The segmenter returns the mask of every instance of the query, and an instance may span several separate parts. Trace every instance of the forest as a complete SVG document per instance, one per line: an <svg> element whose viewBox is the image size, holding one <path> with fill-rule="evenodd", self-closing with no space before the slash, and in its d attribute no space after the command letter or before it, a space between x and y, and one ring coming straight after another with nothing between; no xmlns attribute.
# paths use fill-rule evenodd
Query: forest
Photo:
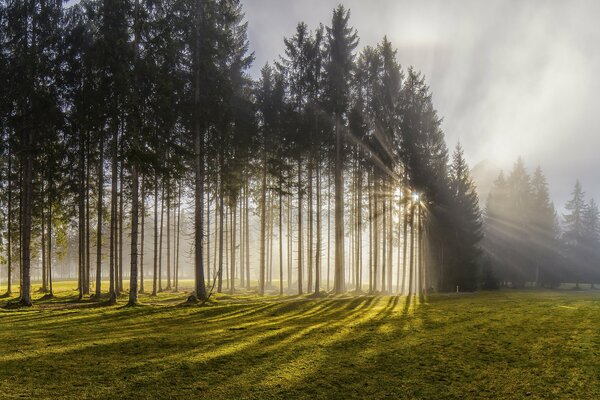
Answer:
<svg viewBox="0 0 600 400"><path fill-rule="evenodd" d="M487 101L480 81L488 76L475 74L448 105L448 87L438 77L466 54L443 47L432 76L410 61L411 51L426 43L398 35L397 24L380 23L391 31L372 40L378 20L366 17L372 9L417 12L443 26L453 17L429 12L462 2L443 2L433 7L381 0L377 5L335 3L310 26L297 16L313 17L318 4L307 0L285 3L290 15L280 15L280 1L206 0L0 0L0 399L190 399L385 399L600 399L600 290L600 215L592 182L581 163L565 172L575 184L565 205L555 191L557 164L530 167L531 151L507 169L493 168L485 180L473 162L474 134L462 123L445 123L463 109L482 127L499 130L463 96L474 99L490 115L503 111ZM538 38L538 20L549 16L509 2L487 27L484 17L474 25L504 33L522 12ZM257 66L266 45L251 37L254 8L262 8L273 27L256 26L262 32L282 27L280 49ZM499 44L483 34L485 41L467 63L490 59L485 69L510 62L478 54ZM525 89L544 96L564 89L559 78L550 91L528 83ZM500 152L491 132L476 132L491 143L492 157ZM513 75L497 81L508 94ZM533 48L522 45L517 60L526 59ZM470 7L460 8L462 25L469 17ZM516 152L519 145L506 134L506 145ZM417 21L408 29L423 34ZM533 137L540 132L517 131ZM538 135L535 147L545 147Z"/></svg>
<svg viewBox="0 0 600 400"><path fill-rule="evenodd" d="M42 281L41 291L52 297L53 280L76 277L80 297L103 298L102 279L109 279L109 301L128 291L130 304L137 303L137 293L177 289L179 278L194 278L190 301L205 301L211 293L253 288L261 295L274 288L278 293L367 292L422 294L430 290L475 290L479 283L477 260L483 224L475 190L460 145L450 156L425 77L414 68L402 69L392 44L385 36L377 46L358 49L359 37L350 20L350 12L341 5L334 10L329 27L298 24L294 35L284 40L286 52L262 68L260 80L254 82L246 72L252 61L241 5L237 1L163 2L84 1L67 8L59 2L3 2L2 17L2 192L2 258L9 295L19 279L21 304L31 305L31 279Z"/></svg>

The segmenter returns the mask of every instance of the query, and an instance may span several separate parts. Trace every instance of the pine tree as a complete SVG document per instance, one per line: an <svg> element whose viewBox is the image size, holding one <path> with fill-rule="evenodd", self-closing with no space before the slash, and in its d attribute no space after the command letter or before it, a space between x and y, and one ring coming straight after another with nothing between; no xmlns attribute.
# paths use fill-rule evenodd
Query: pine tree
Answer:
<svg viewBox="0 0 600 400"><path fill-rule="evenodd" d="M450 211L454 220L453 227L455 233L453 237L455 242L454 247L455 264L448 274L447 282L452 283L452 287L458 286L464 290L474 290L477 286L478 273L477 269L480 252L479 243L483 237L482 228L482 218L479 206L479 201L475 186L470 176L469 170L461 145L457 144L450 169L450 191L452 199L452 207Z"/></svg>
<svg viewBox="0 0 600 400"><path fill-rule="evenodd" d="M585 194L579 181L577 180L572 193L572 196L565 206L567 213L563 215L564 223L564 231L563 236L565 243L567 255L570 265L569 278L573 278L578 288L580 282L584 277L583 271L585 263L582 256L585 239L584 216L586 207L585 198Z"/></svg>
<svg viewBox="0 0 600 400"><path fill-rule="evenodd" d="M335 222L335 242L334 289L337 294L345 291L344 256L344 204L343 200L344 186L343 174L344 162L344 151L345 145L343 119L349 108L350 83L354 66L354 51L358 44L359 39L356 30L349 26L350 12L340 5L333 12L331 27L327 27L327 46L328 61L325 67L326 75L326 94L330 111L334 122L335 148L334 154Z"/></svg>

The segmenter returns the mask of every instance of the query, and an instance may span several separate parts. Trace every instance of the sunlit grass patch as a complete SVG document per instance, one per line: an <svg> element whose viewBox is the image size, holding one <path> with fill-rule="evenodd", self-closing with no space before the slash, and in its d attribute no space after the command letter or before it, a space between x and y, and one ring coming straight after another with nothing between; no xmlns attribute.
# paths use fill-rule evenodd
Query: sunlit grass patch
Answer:
<svg viewBox="0 0 600 400"><path fill-rule="evenodd" d="M478 398L600 398L600 292L502 292L452 296L434 295L424 299L390 296L329 297L316 299L305 296L281 297L259 297L243 292L239 295L218 294L209 306L182 306L188 293L160 293L155 298L144 294L139 299L148 306L125 309L126 296L115 306L87 306L95 302L73 303L73 282L56 285L56 299L35 302L32 308L0 311L0 398L202 398L219 399L242 398L436 398L449 399Z"/></svg>

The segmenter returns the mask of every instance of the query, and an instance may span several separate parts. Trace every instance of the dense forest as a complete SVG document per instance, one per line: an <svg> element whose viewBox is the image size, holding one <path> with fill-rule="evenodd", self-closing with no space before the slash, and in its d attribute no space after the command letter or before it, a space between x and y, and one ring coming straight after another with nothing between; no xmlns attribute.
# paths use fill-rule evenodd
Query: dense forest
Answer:
<svg viewBox="0 0 600 400"><path fill-rule="evenodd" d="M253 61L242 8L238 0L168 1L85 0L66 8L58 1L0 1L0 221L2 278L11 294L19 280L20 303L31 305L31 279L39 280L50 298L53 279L77 278L79 297L109 298L111 302L127 292L130 304L136 304L138 292L178 291L180 279L193 278L194 286L189 301L205 301L213 291L256 290L257 294L280 293L359 292L422 295L430 291L461 291L496 286L498 281L518 285L528 282L553 285L570 278L572 282L589 282L599 275L587 272L592 252L578 251L598 239L598 211L595 203L585 204L580 185L576 187L561 246L553 244L559 237L557 221L541 169L530 179L520 163L507 179L500 175L483 214L461 145L449 152L426 78L413 67L403 68L393 45L385 36L376 46L359 47L358 33L351 25L350 12L341 5L335 9L328 24L310 28L302 22L284 42L284 54L262 68L259 80L253 80L247 72ZM574 275L563 274L565 265L576 265ZM109 280L108 293L103 293L102 281ZM549 252L561 247L561 258Z"/></svg>

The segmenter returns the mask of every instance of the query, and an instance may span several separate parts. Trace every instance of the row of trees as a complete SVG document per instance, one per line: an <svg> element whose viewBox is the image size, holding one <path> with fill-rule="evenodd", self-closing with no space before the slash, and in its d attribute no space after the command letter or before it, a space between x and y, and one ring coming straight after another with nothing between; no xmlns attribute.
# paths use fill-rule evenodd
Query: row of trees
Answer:
<svg viewBox="0 0 600 400"><path fill-rule="evenodd" d="M518 159L509 175L500 173L488 197L485 215L485 238L483 246L487 255L485 264L488 285L493 286L497 278L502 284L521 287L529 284L538 287L555 287L564 282L572 282L578 285L582 282L593 284L600 280L600 228L598 208L593 198L586 202L581 184L577 181L571 199L565 206L566 214L559 218L550 197L547 181L541 168L537 167L532 175L528 174L522 159Z"/></svg>
<svg viewBox="0 0 600 400"><path fill-rule="evenodd" d="M252 61L241 7L238 0L168 1L86 0L64 9L61 1L0 2L0 83L5 88L0 103L1 166L0 187L1 230L9 293L18 269L20 276L21 303L30 304L32 258L41 260L42 290L52 294L53 265L67 249L76 249L79 296L103 297L101 283L108 275L110 300L115 302L129 277L129 303L136 304L138 292L146 290L143 277L152 277L152 293L177 287L186 265L180 266L181 226L190 225L194 290L190 300L206 299L212 289L236 291L236 284L249 288L254 281L260 295L279 277L279 292L287 291L319 293L325 287L338 293L351 289L368 291L421 293L431 287L439 289L476 288L481 220L477 199L460 146L451 161L424 76L410 68L403 72L389 40L357 52L358 34L349 24L350 13L340 5L334 10L330 26L310 30L303 22L285 42L285 53L272 65L265 65L256 83L246 73ZM144 260L144 250L151 248L152 261Z"/></svg>

